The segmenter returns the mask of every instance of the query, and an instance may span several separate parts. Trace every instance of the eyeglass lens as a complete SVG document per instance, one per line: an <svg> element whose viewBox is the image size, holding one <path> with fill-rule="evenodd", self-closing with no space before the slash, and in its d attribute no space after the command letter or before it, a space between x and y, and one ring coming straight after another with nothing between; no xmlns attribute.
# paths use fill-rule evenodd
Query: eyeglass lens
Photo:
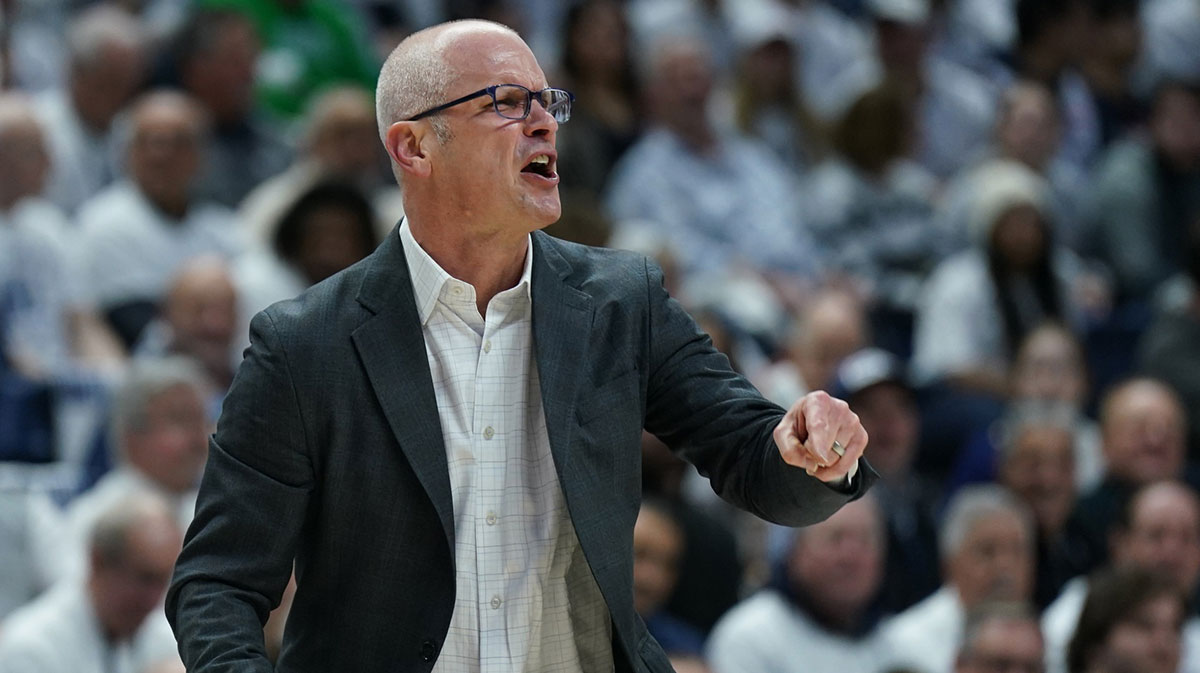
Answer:
<svg viewBox="0 0 1200 673"><path fill-rule="evenodd" d="M560 123L569 121L571 113L571 98L568 92L560 89L549 88L539 92L532 92L522 87L514 85L496 86L495 95L495 102L496 110L501 116L512 119L522 119L527 116L533 96L538 96L543 107Z"/></svg>

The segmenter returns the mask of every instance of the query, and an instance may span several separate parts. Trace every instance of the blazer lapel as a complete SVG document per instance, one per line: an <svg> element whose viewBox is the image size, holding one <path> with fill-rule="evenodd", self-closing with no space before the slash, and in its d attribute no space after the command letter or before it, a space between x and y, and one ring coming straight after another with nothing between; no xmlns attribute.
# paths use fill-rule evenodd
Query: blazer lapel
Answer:
<svg viewBox="0 0 1200 673"><path fill-rule="evenodd" d="M549 441L560 481L566 494L573 491L568 486L569 447L575 423L575 401L586 359L593 314L591 297L566 282L572 267L554 246L549 236L539 231L533 234L534 253L532 274L533 338Z"/></svg>
<svg viewBox="0 0 1200 673"><path fill-rule="evenodd" d="M370 259L370 265L359 292L358 301L374 315L353 332L352 338L389 424L410 465L433 503L443 526L450 548L454 549L454 518L447 462L437 405L423 336L402 244L393 230Z"/></svg>

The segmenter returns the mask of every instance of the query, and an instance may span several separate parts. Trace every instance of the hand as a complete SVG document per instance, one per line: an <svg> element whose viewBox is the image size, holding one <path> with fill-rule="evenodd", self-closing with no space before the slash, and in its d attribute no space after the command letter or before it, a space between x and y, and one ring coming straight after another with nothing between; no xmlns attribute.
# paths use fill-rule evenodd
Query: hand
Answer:
<svg viewBox="0 0 1200 673"><path fill-rule="evenodd" d="M868 436L858 417L844 401L833 398L823 391L816 391L806 395L792 405L774 431L773 436L782 458L786 463L806 470L808 474L824 482L836 482L845 477L861 457L867 445ZM840 456L833 449L835 440L842 448L844 453Z"/></svg>

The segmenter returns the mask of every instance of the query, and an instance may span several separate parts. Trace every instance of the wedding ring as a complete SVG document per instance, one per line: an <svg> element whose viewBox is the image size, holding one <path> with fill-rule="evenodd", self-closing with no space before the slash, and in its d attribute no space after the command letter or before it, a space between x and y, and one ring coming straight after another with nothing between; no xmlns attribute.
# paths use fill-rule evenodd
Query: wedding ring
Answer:
<svg viewBox="0 0 1200 673"><path fill-rule="evenodd" d="M831 448L833 452L840 456L844 456L845 452L845 448L839 441L835 440L834 441Z"/></svg>

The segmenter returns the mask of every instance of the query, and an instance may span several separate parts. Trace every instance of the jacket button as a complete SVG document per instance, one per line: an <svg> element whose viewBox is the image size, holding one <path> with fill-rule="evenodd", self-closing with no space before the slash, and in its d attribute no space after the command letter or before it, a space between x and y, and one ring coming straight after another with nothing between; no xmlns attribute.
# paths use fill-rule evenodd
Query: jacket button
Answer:
<svg viewBox="0 0 1200 673"><path fill-rule="evenodd" d="M421 652L422 659L427 662L433 661L437 653L437 646L435 642L431 640L427 640L422 643Z"/></svg>

